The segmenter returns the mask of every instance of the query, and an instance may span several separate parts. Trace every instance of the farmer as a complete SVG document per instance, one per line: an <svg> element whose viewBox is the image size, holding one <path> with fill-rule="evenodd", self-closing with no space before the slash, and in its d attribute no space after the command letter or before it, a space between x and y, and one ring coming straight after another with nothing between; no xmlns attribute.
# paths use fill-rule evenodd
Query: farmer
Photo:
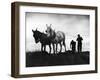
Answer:
<svg viewBox="0 0 100 80"><path fill-rule="evenodd" d="M82 42L83 38L79 35L81 34L78 34L77 43L77 48L78 52L82 52Z"/></svg>

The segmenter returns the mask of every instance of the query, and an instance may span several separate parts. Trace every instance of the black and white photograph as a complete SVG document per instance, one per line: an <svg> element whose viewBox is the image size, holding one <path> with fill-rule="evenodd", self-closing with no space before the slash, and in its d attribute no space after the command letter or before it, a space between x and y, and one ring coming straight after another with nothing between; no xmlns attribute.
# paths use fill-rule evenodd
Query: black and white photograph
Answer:
<svg viewBox="0 0 100 80"><path fill-rule="evenodd" d="M68 65L78 65L89 64L90 58L90 15L86 15L70 14L63 14L57 13L59 14L53 13L40 13L30 12L26 12L25 15L25 21L26 33L25 40L26 48L25 46L26 52L26 67L46 66L51 66Z"/></svg>
<svg viewBox="0 0 100 80"><path fill-rule="evenodd" d="M12 4L12 57L12 76L17 77L28 77L49 76L62 75L73 74L94 73L97 73L97 7L92 6L88 6L68 5L48 4L36 3L32 3L16 2Z"/></svg>

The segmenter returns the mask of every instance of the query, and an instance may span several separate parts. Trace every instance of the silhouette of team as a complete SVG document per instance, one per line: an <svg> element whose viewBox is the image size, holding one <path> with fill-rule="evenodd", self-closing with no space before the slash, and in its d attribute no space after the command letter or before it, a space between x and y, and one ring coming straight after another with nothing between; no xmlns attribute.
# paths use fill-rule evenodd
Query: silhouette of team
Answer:
<svg viewBox="0 0 100 80"><path fill-rule="evenodd" d="M79 33L76 40L77 42L77 50L78 52L82 52L82 41L83 39L80 35ZM70 47L73 53L74 52L76 51L76 43L73 39L70 43Z"/></svg>
<svg viewBox="0 0 100 80"><path fill-rule="evenodd" d="M46 51L46 46L49 46L49 53L51 53L51 48L52 50L51 46L52 44L53 48L53 52L55 53L58 53L61 52L62 51L62 47L63 45L65 49L65 53L66 51L65 36L65 33L61 31L58 31L54 32L56 31L51 28L52 24L50 24L50 26L46 24L47 29L46 30L45 32L47 33L43 33L36 29L37 30L33 30L32 28L33 36L34 38L36 43L40 42L41 44L41 51ZM71 39L70 46L72 52L76 52L76 44L77 46L77 52L79 52L77 53L82 52L82 42L83 38L79 35L81 34L78 34L77 37L76 41L72 40ZM60 46L60 51L59 52L58 51L58 43Z"/></svg>

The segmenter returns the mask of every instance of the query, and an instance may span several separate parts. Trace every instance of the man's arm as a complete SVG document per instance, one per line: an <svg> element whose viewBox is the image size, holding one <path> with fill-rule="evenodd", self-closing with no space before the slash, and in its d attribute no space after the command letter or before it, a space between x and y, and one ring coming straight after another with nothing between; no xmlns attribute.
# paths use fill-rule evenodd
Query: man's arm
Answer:
<svg viewBox="0 0 100 80"><path fill-rule="evenodd" d="M82 36L81 39L82 40L83 40Z"/></svg>

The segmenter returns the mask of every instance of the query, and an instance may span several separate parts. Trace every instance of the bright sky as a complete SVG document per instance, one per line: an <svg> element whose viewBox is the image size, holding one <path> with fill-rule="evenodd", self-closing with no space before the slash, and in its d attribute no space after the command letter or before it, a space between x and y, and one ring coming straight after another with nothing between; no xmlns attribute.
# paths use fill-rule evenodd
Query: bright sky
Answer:
<svg viewBox="0 0 100 80"><path fill-rule="evenodd" d="M67 14L59 14L39 13L26 12L26 51L32 51L39 50L41 49L40 44L41 43L36 44L34 41L32 30L32 29L35 30L37 28L39 31L44 32L45 32L46 28L46 24L50 25L51 24L52 24L52 28L55 29L56 33L57 31L61 31L65 33L66 37L66 42L67 50L70 50L70 42L71 40L75 40L75 42L77 38L77 34L80 34L83 38L83 48L81 48L85 51L89 50L90 42L89 44L90 34L90 29L89 25L90 27L89 15L83 15Z"/></svg>

